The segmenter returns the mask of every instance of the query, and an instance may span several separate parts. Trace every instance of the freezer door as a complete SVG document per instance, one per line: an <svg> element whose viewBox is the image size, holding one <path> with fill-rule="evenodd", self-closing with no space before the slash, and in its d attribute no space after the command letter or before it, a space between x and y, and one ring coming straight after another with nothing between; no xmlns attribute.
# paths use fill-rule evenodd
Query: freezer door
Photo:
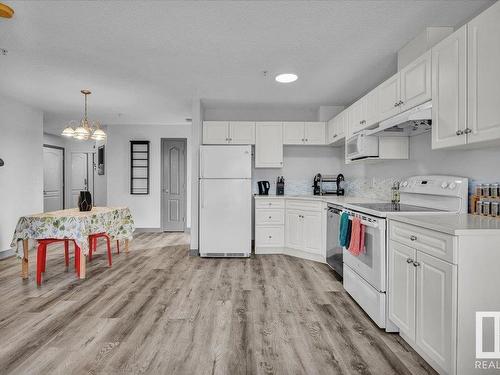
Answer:
<svg viewBox="0 0 500 375"><path fill-rule="evenodd" d="M232 146L226 145L224 146L200 146L200 178L237 178L235 179L251 178L251 145L239 146Z"/></svg>
<svg viewBox="0 0 500 375"><path fill-rule="evenodd" d="M248 256L251 252L251 181L246 179L202 179L200 183L200 255L205 256L224 256L228 254L240 254Z"/></svg>

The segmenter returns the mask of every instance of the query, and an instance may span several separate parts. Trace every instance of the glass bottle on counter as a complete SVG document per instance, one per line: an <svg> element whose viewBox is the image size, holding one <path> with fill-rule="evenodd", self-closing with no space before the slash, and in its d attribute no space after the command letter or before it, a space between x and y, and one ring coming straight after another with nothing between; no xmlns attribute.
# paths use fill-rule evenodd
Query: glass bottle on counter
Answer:
<svg viewBox="0 0 500 375"><path fill-rule="evenodd" d="M483 185L481 184L477 184L475 187L475 195L478 196L482 196L483 189Z"/></svg>
<svg viewBox="0 0 500 375"><path fill-rule="evenodd" d="M397 182L394 182L392 187L391 190L391 201L393 204L397 204L400 203L400 190L399 192L400 185L399 181L395 181Z"/></svg>

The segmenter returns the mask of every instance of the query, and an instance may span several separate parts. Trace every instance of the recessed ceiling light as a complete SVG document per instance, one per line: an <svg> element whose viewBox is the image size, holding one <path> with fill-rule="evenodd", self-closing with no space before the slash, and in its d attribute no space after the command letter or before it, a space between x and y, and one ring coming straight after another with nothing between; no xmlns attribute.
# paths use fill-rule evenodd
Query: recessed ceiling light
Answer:
<svg viewBox="0 0 500 375"><path fill-rule="evenodd" d="M275 79L277 82L284 83L290 83L295 81L299 78L298 77L296 74L290 73L284 73L276 76Z"/></svg>

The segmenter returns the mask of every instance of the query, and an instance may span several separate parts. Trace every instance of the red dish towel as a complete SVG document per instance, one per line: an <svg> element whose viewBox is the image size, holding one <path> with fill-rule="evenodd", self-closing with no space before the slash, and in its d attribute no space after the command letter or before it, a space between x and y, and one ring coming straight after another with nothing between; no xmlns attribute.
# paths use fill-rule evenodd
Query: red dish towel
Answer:
<svg viewBox="0 0 500 375"><path fill-rule="evenodd" d="M361 224L361 220L355 216L352 220L351 235L351 239L350 244L348 249L353 256L359 256L364 250L365 229L363 224Z"/></svg>

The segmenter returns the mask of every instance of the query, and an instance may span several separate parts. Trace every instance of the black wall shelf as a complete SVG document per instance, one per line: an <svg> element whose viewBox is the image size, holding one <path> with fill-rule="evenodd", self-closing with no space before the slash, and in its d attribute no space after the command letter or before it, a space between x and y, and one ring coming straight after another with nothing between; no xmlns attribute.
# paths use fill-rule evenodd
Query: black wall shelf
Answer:
<svg viewBox="0 0 500 375"><path fill-rule="evenodd" d="M149 182L150 175L149 173L150 161L150 141L130 141L130 164L131 168L130 177L130 194L135 195L149 195L150 180Z"/></svg>

